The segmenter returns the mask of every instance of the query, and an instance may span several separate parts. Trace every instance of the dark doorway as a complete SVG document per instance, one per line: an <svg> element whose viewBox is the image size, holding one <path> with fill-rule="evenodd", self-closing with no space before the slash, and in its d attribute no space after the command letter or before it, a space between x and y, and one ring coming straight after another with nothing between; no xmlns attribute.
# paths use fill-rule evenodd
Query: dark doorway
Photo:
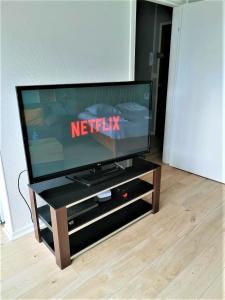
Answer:
<svg viewBox="0 0 225 300"><path fill-rule="evenodd" d="M163 150L164 131L165 123L166 102L167 96L168 79L169 63L170 51L171 29L171 24L162 24L161 27L161 41L160 52L157 53L157 59L159 59L160 60L159 65L158 88L157 95L157 102L156 125L156 130L155 135L159 138L160 144L160 149Z"/></svg>
<svg viewBox="0 0 225 300"><path fill-rule="evenodd" d="M155 16L156 4L146 1L137 1L137 5L136 28L136 39L135 62L135 80L150 80L152 71L153 63L153 59L151 62L151 56L153 56L154 42L154 33L155 27L154 29Z"/></svg>
<svg viewBox="0 0 225 300"><path fill-rule="evenodd" d="M136 28L136 39L135 62L135 80L152 80L152 111L151 146L151 153L157 152L162 154L164 137L165 117L168 79L169 64L170 46L171 33L172 15L173 8L162 5L159 5L148 1L138 0L137 3Z"/></svg>

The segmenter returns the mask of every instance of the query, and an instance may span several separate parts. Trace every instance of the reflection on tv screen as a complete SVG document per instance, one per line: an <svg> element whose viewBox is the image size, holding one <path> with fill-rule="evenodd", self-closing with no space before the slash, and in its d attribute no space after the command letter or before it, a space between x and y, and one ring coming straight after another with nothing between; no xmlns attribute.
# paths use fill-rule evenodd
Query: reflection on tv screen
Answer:
<svg viewBox="0 0 225 300"><path fill-rule="evenodd" d="M138 153L147 151L149 147L149 134L152 116L152 109L149 83L136 84L121 84L97 86L78 86L61 88L57 87L53 88L29 89L22 89L21 93L24 111L24 115L33 177L38 177L75 168L81 167L103 161L110 160Z"/></svg>

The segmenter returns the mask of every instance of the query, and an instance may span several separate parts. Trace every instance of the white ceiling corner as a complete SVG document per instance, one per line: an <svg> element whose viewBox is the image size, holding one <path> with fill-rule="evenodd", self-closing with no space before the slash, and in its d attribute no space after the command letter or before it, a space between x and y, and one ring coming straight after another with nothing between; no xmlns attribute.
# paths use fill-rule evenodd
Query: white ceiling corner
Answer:
<svg viewBox="0 0 225 300"><path fill-rule="evenodd" d="M204 1L202 0L148 0L146 1L154 2L160 4L162 4L172 6L177 6L188 3L200 1Z"/></svg>

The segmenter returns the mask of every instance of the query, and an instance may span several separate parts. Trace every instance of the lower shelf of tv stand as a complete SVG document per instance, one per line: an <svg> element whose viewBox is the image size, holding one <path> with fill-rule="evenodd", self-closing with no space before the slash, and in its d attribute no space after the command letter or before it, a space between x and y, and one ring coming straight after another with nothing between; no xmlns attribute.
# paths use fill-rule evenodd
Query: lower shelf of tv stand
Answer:
<svg viewBox="0 0 225 300"><path fill-rule="evenodd" d="M79 254L85 250L116 233L124 228L148 214L152 212L152 205L144 200L140 199L124 208L117 211L106 217L101 219L77 232L74 233L69 236L70 246L70 252L71 258ZM54 254L54 246L52 233L49 228L41 229L41 236L43 241Z"/></svg>

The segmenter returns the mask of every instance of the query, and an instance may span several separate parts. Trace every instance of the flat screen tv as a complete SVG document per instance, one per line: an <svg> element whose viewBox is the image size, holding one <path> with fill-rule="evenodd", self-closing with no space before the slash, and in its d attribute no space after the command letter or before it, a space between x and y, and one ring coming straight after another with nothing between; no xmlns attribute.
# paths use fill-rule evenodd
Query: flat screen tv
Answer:
<svg viewBox="0 0 225 300"><path fill-rule="evenodd" d="M34 183L74 173L81 170L93 168L93 167L123 160L149 152L150 144L150 132L152 107L151 98L151 82L115 82L111 83L99 83L34 86L16 86L22 131L30 183Z"/></svg>

